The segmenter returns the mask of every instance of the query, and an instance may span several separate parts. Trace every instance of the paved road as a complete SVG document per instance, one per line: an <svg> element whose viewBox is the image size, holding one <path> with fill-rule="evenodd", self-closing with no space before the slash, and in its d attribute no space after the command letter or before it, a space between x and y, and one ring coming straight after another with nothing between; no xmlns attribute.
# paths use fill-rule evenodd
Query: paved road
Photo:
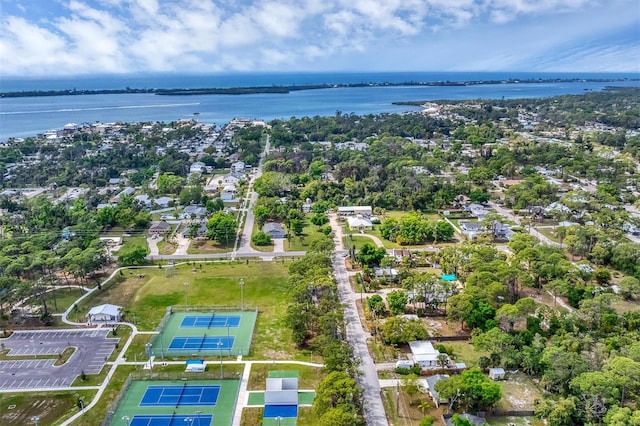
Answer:
<svg viewBox="0 0 640 426"><path fill-rule="evenodd" d="M251 247L250 242L255 220L253 211L259 195L253 190L253 184L262 174L262 165L270 150L270 136L267 135L265 147L261 155L256 169L251 179L250 179L244 204L245 208L242 213L246 216L242 233L238 235L235 245L234 256L240 253L249 253L258 254L261 253ZM242 223L242 216L239 222Z"/></svg>
<svg viewBox="0 0 640 426"><path fill-rule="evenodd" d="M340 301L345 305L344 316L346 327L347 340L352 347L355 355L361 362L359 369L361 374L358 379L360 385L364 391L365 408L364 413L366 424L372 426L382 426L388 424L381 396L381 389L375 365L369 353L367 345L367 339L370 335L364 332L358 313L353 292L350 285L343 255L345 251L342 242L342 228L338 225L335 215L330 215L330 223L335 233L336 253L333 259L333 269L337 282Z"/></svg>
<svg viewBox="0 0 640 426"><path fill-rule="evenodd" d="M514 222L519 226L521 226L520 218L515 215L512 211L504 208L500 206L493 202L488 202L488 205L494 209L497 213L506 218ZM553 241L541 233L531 227L528 232L533 236L537 238L543 243L552 246L557 247L561 247L561 244ZM523 227L523 229L528 229L528 227Z"/></svg>
<svg viewBox="0 0 640 426"><path fill-rule="evenodd" d="M232 253L227 253L204 254L166 255L147 256L147 260L196 260L219 259L224 259L233 260ZM246 258L259 257L265 260L272 260L276 257L282 257L287 258L304 256L307 252L303 251L290 251L268 252L257 252L245 253L236 253L235 258Z"/></svg>

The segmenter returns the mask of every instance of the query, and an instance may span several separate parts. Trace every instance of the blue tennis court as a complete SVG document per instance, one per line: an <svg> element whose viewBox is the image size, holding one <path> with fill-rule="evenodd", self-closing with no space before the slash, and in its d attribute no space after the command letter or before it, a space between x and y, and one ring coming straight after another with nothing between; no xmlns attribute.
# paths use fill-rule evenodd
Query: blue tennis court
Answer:
<svg viewBox="0 0 640 426"><path fill-rule="evenodd" d="M205 336L181 337L174 337L169 344L168 350L230 350L233 346L234 340L235 340L234 336L211 336L203 335Z"/></svg>
<svg viewBox="0 0 640 426"><path fill-rule="evenodd" d="M297 414L298 405L265 405L263 418L275 418L279 417L286 418L296 418L298 413Z"/></svg>
<svg viewBox="0 0 640 426"><path fill-rule="evenodd" d="M205 328L218 327L222 328L227 327L238 327L241 319L240 315L216 315L212 314L203 316L189 315L185 316L180 324L180 328Z"/></svg>
<svg viewBox="0 0 640 426"><path fill-rule="evenodd" d="M199 385L171 386L152 386L147 387L139 406L188 406L215 405L217 401L220 390L220 385L203 386Z"/></svg>
<svg viewBox="0 0 640 426"><path fill-rule="evenodd" d="M213 416L208 414L195 414L191 415L135 415L129 423L129 426L210 426L212 422Z"/></svg>

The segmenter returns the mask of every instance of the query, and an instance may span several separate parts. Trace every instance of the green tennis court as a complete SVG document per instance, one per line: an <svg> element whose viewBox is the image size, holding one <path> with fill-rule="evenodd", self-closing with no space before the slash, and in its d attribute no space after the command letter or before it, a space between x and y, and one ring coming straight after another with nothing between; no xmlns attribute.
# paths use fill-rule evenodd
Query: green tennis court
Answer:
<svg viewBox="0 0 640 426"><path fill-rule="evenodd" d="M152 339L149 352L157 358L181 356L219 356L221 352L225 356L248 355L258 311L235 311L227 312L191 310L187 312L174 312L169 315L160 333ZM229 343L222 345L199 344L195 345L187 344L180 345L174 342L206 342L208 336L216 336L217 340ZM210 319L219 317L225 321L213 321Z"/></svg>
<svg viewBox="0 0 640 426"><path fill-rule="evenodd" d="M187 422L183 419L194 419L193 425L198 425L198 416L202 426L213 420L211 424L220 425L231 425L235 408L239 384L239 380L218 380L154 381L132 381L120 402L112 418L114 425L119 424L120 419L126 418L133 419L137 417L142 425L143 419L153 425L158 424L168 419L182 419L175 423L171 420L169 424L179 424L185 426ZM148 404L144 403L149 399L149 392L154 392L157 388L168 389L184 389L185 385L189 389L206 389L215 388L217 392L215 403L206 398L195 399L187 405L183 404L184 396L172 399L173 404Z"/></svg>

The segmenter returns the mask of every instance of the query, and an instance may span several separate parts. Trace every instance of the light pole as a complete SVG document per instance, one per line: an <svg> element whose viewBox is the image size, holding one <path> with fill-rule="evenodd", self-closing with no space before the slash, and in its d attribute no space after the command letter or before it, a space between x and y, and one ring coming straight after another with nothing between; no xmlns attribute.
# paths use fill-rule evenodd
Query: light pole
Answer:
<svg viewBox="0 0 640 426"><path fill-rule="evenodd" d="M152 375L152 369L153 365L152 362L151 347L151 343L146 343L148 344L145 344L146 351L149 359L148 361L149 365L149 376L151 379Z"/></svg>
<svg viewBox="0 0 640 426"><path fill-rule="evenodd" d="M281 420L284 419L280 416L277 416L276 419L278 422L278 426L281 426Z"/></svg>
<svg viewBox="0 0 640 426"><path fill-rule="evenodd" d="M222 348L220 347L224 344L220 341L219 340L217 344L218 346L219 353L220 359L220 377L222 380L223 376L223 369L222 352Z"/></svg>
<svg viewBox="0 0 640 426"><path fill-rule="evenodd" d="M115 413L114 411L110 410L107 412L108 416L108 425L111 426L112 424L113 417Z"/></svg>
<svg viewBox="0 0 640 426"><path fill-rule="evenodd" d="M129 426L130 424L130 420L132 419L128 416L124 416L123 415L122 420L124 420L126 426Z"/></svg>
<svg viewBox="0 0 640 426"><path fill-rule="evenodd" d="M198 425L199 426L201 426L200 420L200 416L202 413L202 411L196 411L195 414L197 415Z"/></svg>
<svg viewBox="0 0 640 426"><path fill-rule="evenodd" d="M39 416L32 416L30 420L36 425L34 426L38 426L40 418Z"/></svg>
<svg viewBox="0 0 640 426"><path fill-rule="evenodd" d="M193 424L193 420L195 420L191 417L186 417L188 418L184 418L183 420L188 426L192 426Z"/></svg>
<svg viewBox="0 0 640 426"><path fill-rule="evenodd" d="M188 288L189 284L188 282L184 282L183 285L185 289L185 302L187 312L189 310L188 297Z"/></svg>
<svg viewBox="0 0 640 426"><path fill-rule="evenodd" d="M244 279L241 278L239 282L239 283L241 290L241 311L244 311L244 283Z"/></svg>
<svg viewBox="0 0 640 426"><path fill-rule="evenodd" d="M162 333L161 331L159 335L160 341L160 348L162 360L163 364L164 362L164 353L163 342Z"/></svg>

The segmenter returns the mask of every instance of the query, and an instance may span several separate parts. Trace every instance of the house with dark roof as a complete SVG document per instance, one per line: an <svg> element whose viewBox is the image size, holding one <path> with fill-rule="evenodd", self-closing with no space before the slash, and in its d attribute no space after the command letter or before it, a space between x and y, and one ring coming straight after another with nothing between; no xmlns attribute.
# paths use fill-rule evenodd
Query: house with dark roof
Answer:
<svg viewBox="0 0 640 426"><path fill-rule="evenodd" d="M441 398L435 388L436 383L444 379L449 378L449 375L438 374L431 376L426 378L427 392L430 396L434 402L437 408L441 404L446 404L450 401L446 398Z"/></svg>
<svg viewBox="0 0 640 426"><path fill-rule="evenodd" d="M274 239L282 239L286 237L286 233L281 224L277 222L266 222L263 227L263 233L270 235Z"/></svg>
<svg viewBox="0 0 640 426"><path fill-rule="evenodd" d="M171 225L165 221L158 221L156 222L152 222L148 232L152 235L163 235L167 233L171 230Z"/></svg>

